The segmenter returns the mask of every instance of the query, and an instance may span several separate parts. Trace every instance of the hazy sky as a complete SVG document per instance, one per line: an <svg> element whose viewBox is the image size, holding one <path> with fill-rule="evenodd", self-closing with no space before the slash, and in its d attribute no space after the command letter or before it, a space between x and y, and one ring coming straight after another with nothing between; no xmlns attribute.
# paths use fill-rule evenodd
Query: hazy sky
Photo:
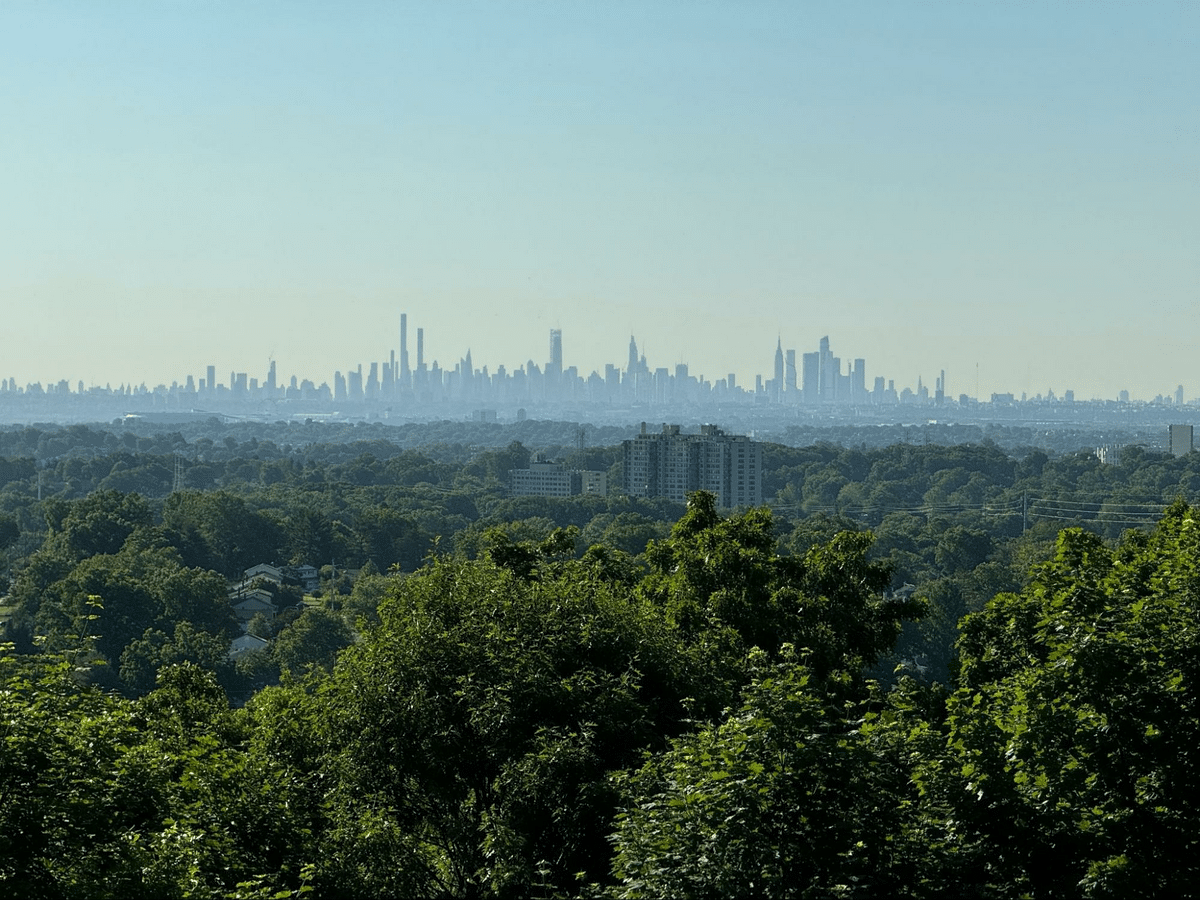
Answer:
<svg viewBox="0 0 1200 900"><path fill-rule="evenodd" d="M631 332L657 367L688 361L695 375L770 376L776 338L804 353L829 334L835 353L906 386L946 370L948 392L1075 390L1078 397L1169 394L1181 382L1189 399L1200 395L1200 2L885 2L689 3L21 2L0 2L0 378L166 384L214 364L223 379L234 369L262 378L272 357L282 373L321 380L398 348L399 313L407 311L413 362L416 326L425 327L427 357L451 368L469 347L477 367L546 362L548 328L562 328L565 362L586 372L625 359Z"/></svg>

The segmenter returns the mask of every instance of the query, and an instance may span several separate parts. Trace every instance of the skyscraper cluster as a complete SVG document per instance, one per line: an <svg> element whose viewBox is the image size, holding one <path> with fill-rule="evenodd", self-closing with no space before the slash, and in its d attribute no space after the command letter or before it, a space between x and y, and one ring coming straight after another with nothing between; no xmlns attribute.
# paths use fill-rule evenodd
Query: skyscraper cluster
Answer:
<svg viewBox="0 0 1200 900"><path fill-rule="evenodd" d="M892 382L877 378L871 391L866 388L866 361L860 358L845 366L831 351L828 336L821 339L818 351L803 354L801 367L797 367L797 352L777 342L772 379L757 377L753 391L740 386L734 373L713 379L691 373L688 363L652 368L632 335L624 368L612 363L585 376L565 361L562 329L550 329L547 359L541 364L531 359L516 368L476 366L469 349L452 368L426 362L423 328L416 328L416 365L410 366L407 314L400 314L399 349L391 351L387 359L333 373L332 387L293 380L286 386L276 384L274 363L263 385L245 373L230 373L228 399L287 399L324 400L335 404L410 403L419 405L464 402L478 404L586 402L612 404L688 404L742 399L795 404L857 404L901 402ZM198 392L201 396L224 395L227 388L215 382L214 367L210 366Z"/></svg>
<svg viewBox="0 0 1200 900"><path fill-rule="evenodd" d="M529 360L515 368L476 366L469 349L452 367L427 358L424 328L415 328L415 362L411 356L408 315L399 315L398 348L389 351L387 358L334 372L329 382L280 377L272 359L262 380L236 370L221 378L210 364L198 380L191 375L170 385L72 386L66 379L43 387L40 383L19 386L15 378L0 379L0 402L17 415L58 408L74 414L90 405L109 413L122 404L135 412L147 409L196 413L226 411L249 415L271 415L279 404L301 404L295 413L376 417L436 415L435 409L497 410L530 407L564 408L601 407L615 414L622 408L649 406L679 408L740 405L760 411L777 406L803 411L880 408L903 405L939 407L950 403L963 410L982 401L964 395L948 395L944 370L937 375L932 389L919 378L915 388L897 389L893 380L877 376L868 381L865 359L844 360L834 354L827 335L811 353L785 347L778 338L768 379L757 374L752 385L742 385L733 372L713 379L692 372L687 362L653 368L633 335L623 365L615 362L585 375L567 361L562 329L550 329L546 361ZM990 408L1010 407L1026 398L994 393ZM1034 398L1037 402L1074 403L1072 391L1058 397L1052 392ZM1184 406L1182 386L1170 397L1159 397L1154 403ZM1116 402L1128 403L1127 394Z"/></svg>
<svg viewBox="0 0 1200 900"><path fill-rule="evenodd" d="M44 389L40 384L18 387L14 378L0 382L0 394L107 397L149 396L169 399L170 405L204 408L298 401L339 407L384 404L389 408L465 403L477 406L594 403L609 405L682 405L744 401L821 404L850 404L898 400L890 384L886 389L878 378L874 392L865 390L865 362L859 358L844 372L840 360L831 354L828 338L822 338L819 352L803 354L803 369L798 369L796 351L777 345L773 377L765 381L758 375L753 388L742 387L734 373L713 379L692 373L686 361L669 367L652 367L632 335L624 367L612 362L586 375L566 363L562 329L550 329L547 359L542 364L531 359L515 368L475 366L470 349L451 367L426 360L424 328L415 328L415 366L410 356L408 315L399 315L398 348L389 351L387 358L333 372L331 382L316 383L307 379L280 379L274 359L262 380L245 372L231 371L227 378L219 377L215 365L208 365L198 380L189 374L182 383L154 387L122 385L115 389L78 386L75 392L66 380Z"/></svg>

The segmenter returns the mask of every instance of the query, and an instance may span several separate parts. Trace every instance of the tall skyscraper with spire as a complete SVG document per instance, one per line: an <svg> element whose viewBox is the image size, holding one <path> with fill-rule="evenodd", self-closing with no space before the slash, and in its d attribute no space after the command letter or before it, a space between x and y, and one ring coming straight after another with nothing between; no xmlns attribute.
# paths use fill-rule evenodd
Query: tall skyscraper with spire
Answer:
<svg viewBox="0 0 1200 900"><path fill-rule="evenodd" d="M784 356L781 342L781 338L778 338L774 362L774 376L770 392L777 400L783 392L785 367Z"/></svg>
<svg viewBox="0 0 1200 900"><path fill-rule="evenodd" d="M561 329L551 329L549 335L549 358L545 367L544 378L545 396L549 399L557 399L560 395L562 389L563 373L562 335Z"/></svg>

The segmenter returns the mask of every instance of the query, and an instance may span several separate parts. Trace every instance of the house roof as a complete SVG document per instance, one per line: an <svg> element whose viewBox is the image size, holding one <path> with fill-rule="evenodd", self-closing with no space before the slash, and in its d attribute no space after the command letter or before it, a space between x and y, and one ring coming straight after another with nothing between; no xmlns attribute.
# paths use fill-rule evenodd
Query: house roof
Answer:
<svg viewBox="0 0 1200 900"><path fill-rule="evenodd" d="M268 564L259 564L255 566L247 569L243 572L247 580L256 577L264 577L275 580L281 579L283 575L282 569Z"/></svg>
<svg viewBox="0 0 1200 900"><path fill-rule="evenodd" d="M276 609L275 605L271 602L258 597L249 597L233 604L233 608L238 611L263 610L269 610L273 611Z"/></svg>
<svg viewBox="0 0 1200 900"><path fill-rule="evenodd" d="M250 634L244 634L231 641L228 653L229 659L235 659L247 653L254 652L264 649L269 643L266 639Z"/></svg>

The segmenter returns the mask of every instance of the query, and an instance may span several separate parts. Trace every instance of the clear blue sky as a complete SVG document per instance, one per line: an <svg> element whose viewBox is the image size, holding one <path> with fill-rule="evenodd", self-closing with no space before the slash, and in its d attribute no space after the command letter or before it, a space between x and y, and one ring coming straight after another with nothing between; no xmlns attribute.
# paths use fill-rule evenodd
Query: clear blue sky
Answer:
<svg viewBox="0 0 1200 900"><path fill-rule="evenodd" d="M272 356L282 372L320 380L397 348L399 312L425 329L427 356L451 367L469 347L476 365L545 363L548 328L563 329L565 362L586 371L624 360L632 332L657 367L684 361L708 377L769 375L776 338L804 353L828 333L836 352L906 386L946 368L950 393L991 391L1075 390L1078 397L1200 392L1200 3L1188 2L1043 2L581 3L5 2L0 5L0 378L167 384L212 364L262 377Z"/></svg>

